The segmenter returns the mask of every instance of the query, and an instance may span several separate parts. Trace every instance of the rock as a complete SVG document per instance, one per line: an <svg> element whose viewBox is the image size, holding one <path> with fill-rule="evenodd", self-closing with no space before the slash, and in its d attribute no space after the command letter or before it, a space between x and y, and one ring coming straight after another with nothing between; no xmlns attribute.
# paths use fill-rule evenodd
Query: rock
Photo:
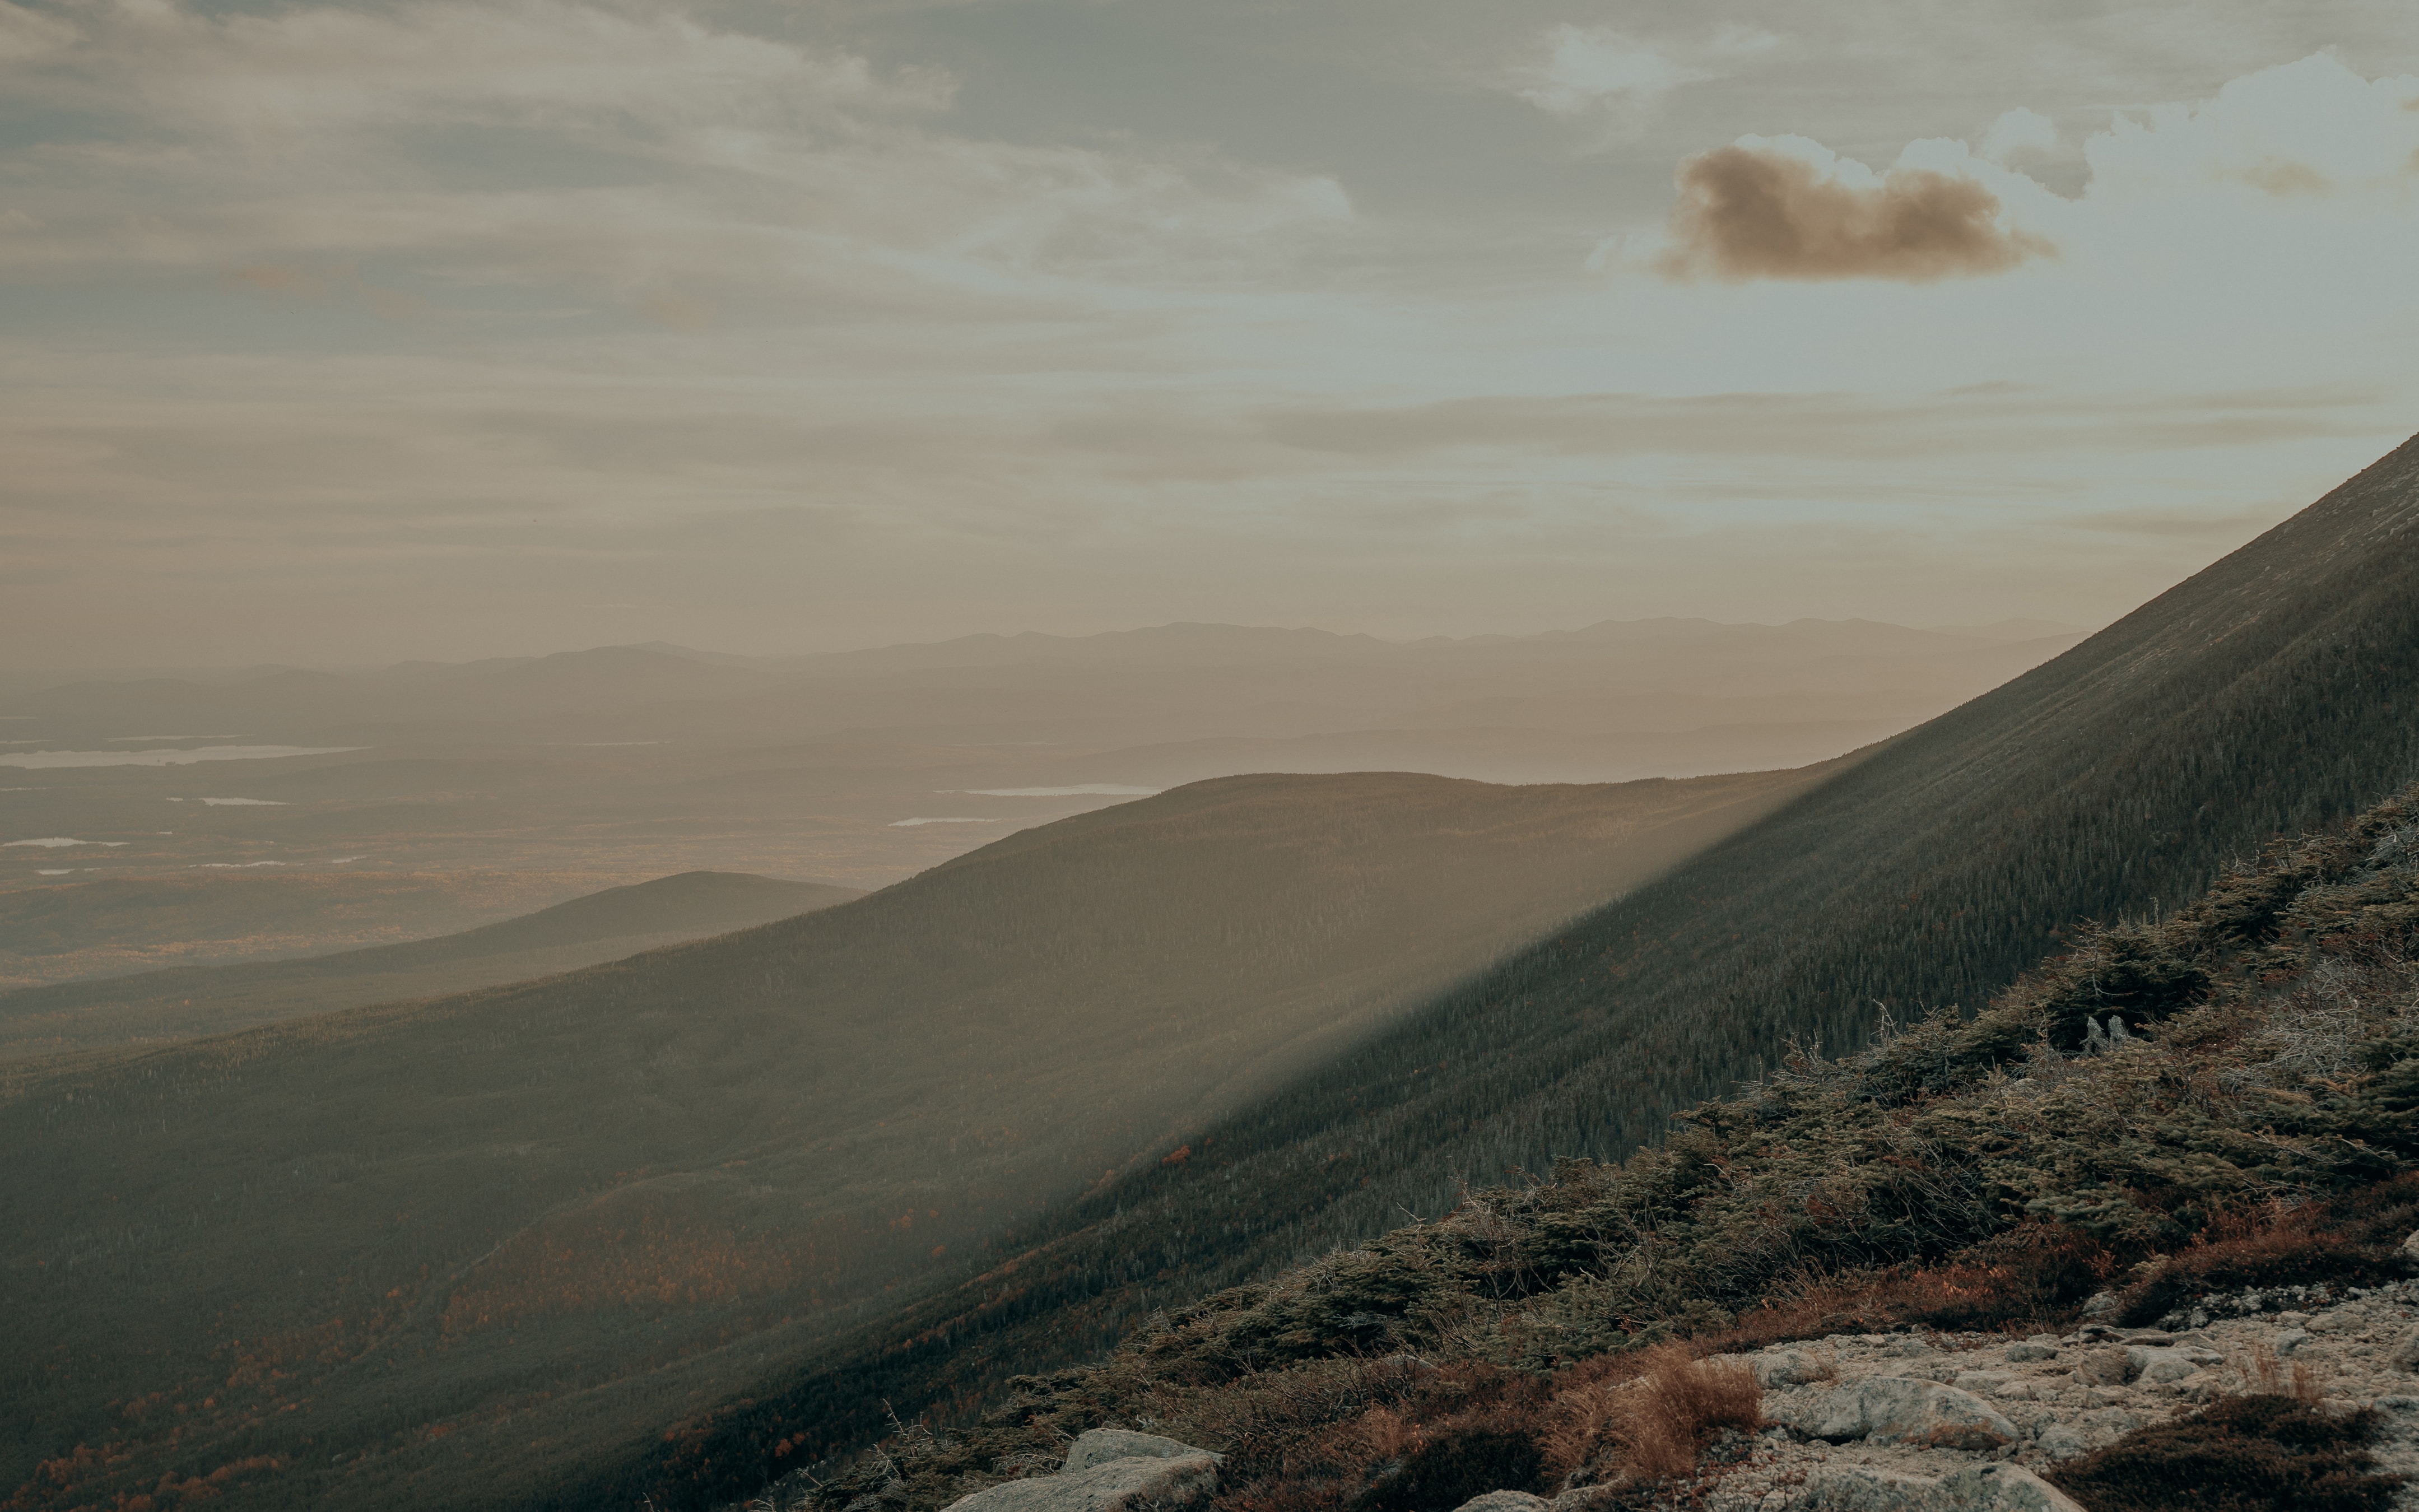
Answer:
<svg viewBox="0 0 2419 1512"><path fill-rule="evenodd" d="M1760 1386L1769 1389L1783 1388L1834 1378L1838 1372L1830 1362L1799 1350L1766 1351L1748 1360Z"/></svg>
<svg viewBox="0 0 2419 1512"><path fill-rule="evenodd" d="M2342 1329L2348 1320L2340 1314L2331 1313L2317 1316L2311 1319L2305 1326L2307 1332L2316 1335L2330 1334Z"/></svg>
<svg viewBox="0 0 2419 1512"><path fill-rule="evenodd" d="M2419 1231L2416 1231L2402 1243L2401 1248L2404 1253L2415 1258L2419 1258Z"/></svg>
<svg viewBox="0 0 2419 1512"><path fill-rule="evenodd" d="M1118 1458L1166 1458L1205 1454L1202 1450L1162 1436L1122 1429L1103 1428L1086 1431L1073 1441L1059 1474L1078 1473Z"/></svg>
<svg viewBox="0 0 2419 1512"><path fill-rule="evenodd" d="M1964 1371L1957 1361L1935 1357L1929 1359L1920 1359L1894 1368L1888 1373L1897 1378L1934 1381L1943 1384L1952 1384Z"/></svg>
<svg viewBox="0 0 2419 1512"><path fill-rule="evenodd" d="M1496 1490L1472 1498L1462 1504L1456 1512L1545 1512L1550 1504L1544 1499L1530 1493L1514 1490Z"/></svg>
<svg viewBox="0 0 2419 1512"><path fill-rule="evenodd" d="M2008 1346L2002 1357L2011 1364L2033 1363L2056 1358L2059 1349L2054 1339L2043 1338L2025 1341Z"/></svg>
<svg viewBox="0 0 2419 1512"><path fill-rule="evenodd" d="M950 1503L949 1512L1166 1512L1207 1503L1217 1489L1220 1456L1178 1444L1180 1455L1119 1457L1081 1470L1005 1482ZM1095 1430L1077 1439L1077 1447L1106 1430ZM1172 1444L1150 1435L1125 1435Z"/></svg>
<svg viewBox="0 0 2419 1512"><path fill-rule="evenodd" d="M2079 1426L2101 1432L2113 1439L2142 1426L2143 1419L2131 1411L2121 1407L2107 1407L2081 1413L2074 1421Z"/></svg>
<svg viewBox="0 0 2419 1512"><path fill-rule="evenodd" d="M2126 1349L2098 1345L2081 1351L2072 1369L2072 1379L2080 1384L2107 1386L2121 1385L2130 1379L2131 1364Z"/></svg>
<svg viewBox="0 0 2419 1512"><path fill-rule="evenodd" d="M2277 1354L2281 1357L2291 1357L2309 1342L2311 1336L2305 1330L2299 1328L2289 1328L2278 1333L2272 1341Z"/></svg>
<svg viewBox="0 0 2419 1512"><path fill-rule="evenodd" d="M2276 1320L2279 1324L2287 1328L2299 1328L2310 1320L2310 1315L2296 1311L2284 1311L2277 1314Z"/></svg>
<svg viewBox="0 0 2419 1512"><path fill-rule="evenodd" d="M2119 1307L2119 1300L2116 1293L2104 1290L2094 1294L2082 1304L2081 1311L2084 1317L2094 1319L2100 1319L2115 1313Z"/></svg>
<svg viewBox="0 0 2419 1512"><path fill-rule="evenodd" d="M1938 1490L1938 1482L1931 1478L1857 1466L1819 1467L1809 1475L1800 1494L1789 1502L1794 1512L1923 1512L1934 1504L1928 1499Z"/></svg>
<svg viewBox="0 0 2419 1512"><path fill-rule="evenodd" d="M2097 1445L2092 1438L2072 1424L2053 1423L2045 1427L2036 1440L2037 1448L2049 1459L2057 1460L2078 1458L2088 1453Z"/></svg>
<svg viewBox="0 0 2419 1512"><path fill-rule="evenodd" d="M1993 1448L2018 1437L2014 1425L1980 1398L1956 1388L1903 1377L1875 1377L1784 1405L1774 1415L1788 1426L1810 1437L1838 1442L1862 1438L1875 1444L1915 1443L1927 1446L1978 1450Z"/></svg>
<svg viewBox="0 0 2419 1512"><path fill-rule="evenodd" d="M2158 1347L2174 1343L2175 1335L2164 1330L2137 1330L2125 1335L2119 1342L2130 1346L2146 1346Z"/></svg>
<svg viewBox="0 0 2419 1512"><path fill-rule="evenodd" d="M1927 1512L1936 1508L1940 1512L2085 1512L2078 1504L2023 1467L2002 1462L1969 1466L1947 1476L1940 1482L1932 1501L1923 1504Z"/></svg>
<svg viewBox="0 0 2419 1512"><path fill-rule="evenodd" d="M2183 1350L2135 1346L2126 1350L2128 1378L2147 1385L2153 1385L2180 1381L2200 1370L2200 1362Z"/></svg>
<svg viewBox="0 0 2419 1512"><path fill-rule="evenodd" d="M1949 1383L1960 1389L1980 1395L1994 1393L2011 1379L2005 1371L1965 1371L1955 1376Z"/></svg>
<svg viewBox="0 0 2419 1512"><path fill-rule="evenodd" d="M2389 1358L2395 1368L2406 1371L2419 1369L2419 1326L2415 1326L2403 1334L2395 1345Z"/></svg>

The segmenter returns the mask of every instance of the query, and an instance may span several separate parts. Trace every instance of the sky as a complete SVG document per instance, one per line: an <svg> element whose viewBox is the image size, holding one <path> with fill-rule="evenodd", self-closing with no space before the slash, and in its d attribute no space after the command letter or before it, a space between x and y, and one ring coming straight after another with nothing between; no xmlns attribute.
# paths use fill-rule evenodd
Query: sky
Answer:
<svg viewBox="0 0 2419 1512"><path fill-rule="evenodd" d="M458 658L662 639L734 652L795 652L1024 629L1077 633L1179 620L1298 625L1393 636L1528 631L1655 615L2103 624L2235 548L2419 430L2419 32L2396 3L1549 4L1530 0L919 0L668 5L560 0L218 6L168 0L0 0L0 665L14 669Z"/></svg>

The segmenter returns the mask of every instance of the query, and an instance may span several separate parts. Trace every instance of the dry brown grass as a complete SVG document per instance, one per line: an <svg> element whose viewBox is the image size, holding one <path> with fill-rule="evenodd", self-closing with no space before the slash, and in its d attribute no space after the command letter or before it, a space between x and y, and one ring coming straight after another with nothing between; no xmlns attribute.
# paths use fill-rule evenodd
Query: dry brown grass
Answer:
<svg viewBox="0 0 2419 1512"><path fill-rule="evenodd" d="M1687 1344L1674 1342L1656 1347L1622 1361L1628 1368L1616 1377L1611 1371L1581 1372L1553 1398L1538 1435L1548 1464L1566 1474L1611 1451L1610 1469L1633 1480L1660 1480L1691 1473L1715 1434L1726 1427L1749 1432L1762 1425L1762 1391L1750 1367L1740 1362L1699 1359Z"/></svg>
<svg viewBox="0 0 2419 1512"><path fill-rule="evenodd" d="M2243 1381L2243 1395L2289 1396L2305 1404L2316 1404L2322 1395L2311 1362L2296 1360L2288 1365L2267 1341L2257 1341L2247 1349L2230 1353L2229 1367Z"/></svg>

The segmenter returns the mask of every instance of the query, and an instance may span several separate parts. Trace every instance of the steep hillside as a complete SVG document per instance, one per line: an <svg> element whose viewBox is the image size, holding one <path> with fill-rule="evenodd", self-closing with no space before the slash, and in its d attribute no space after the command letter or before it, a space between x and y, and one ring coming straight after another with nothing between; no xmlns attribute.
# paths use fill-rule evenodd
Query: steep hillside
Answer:
<svg viewBox="0 0 2419 1512"><path fill-rule="evenodd" d="M0 994L0 1058L226 1032L296 1015L469 991L553 974L670 944L731 932L838 904L860 895L855 889L732 873L689 872L595 893L483 928L432 938L299 960L166 970Z"/></svg>
<svg viewBox="0 0 2419 1512"><path fill-rule="evenodd" d="M662 1425L806 1369L835 1335L886 1318L925 1290L979 1273L995 1234L1136 1168L1187 1160L1171 1136L1221 1117L1378 1030L1407 1006L1761 815L1820 776L1787 773L1590 788L1507 788L1410 775L1229 778L1026 831L875 895L754 931L466 997L303 1018L211 1041L0 1066L0 1356L21 1365L0 1381L0 1484L36 1483L39 1460L110 1443L117 1489L267 1458L286 1467L244 1494L253 1505L517 1505L660 1440Z"/></svg>
<svg viewBox="0 0 2419 1512"><path fill-rule="evenodd" d="M2398 1505L2391 1479L2354 1489L2364 1455L2334 1458L2297 1487L2259 1440L2309 1437L2307 1412L2392 1437L2407 1470L2419 1426L2409 1413L2417 1260L2402 1246L2419 1218L2419 797L2407 791L2334 834L2278 849L2158 921L2094 931L1969 1021L1945 1009L1848 1057L1796 1055L1759 1086L1691 1109L1668 1143L1616 1165L1567 1159L1544 1181L1466 1194L1454 1212L1160 1317L1101 1365L1023 1380L979 1422L902 1433L840 1474L789 1473L768 1497L783 1512L840 1512L861 1498L923 1512L1005 1479L1054 1472L1071 1433L1137 1427L1221 1452L1219 1509L1439 1507L1489 1489L1568 1492L1592 1512L1687 1507L1972 1505L1973 1502L1805 1495L1800 1485L1827 1459L1936 1477L2011 1458L2067 1486L2090 1511L2217 1504L2245 1512ZM1745 1350L1728 1421L1752 1432L1767 1415L1795 1431L1717 1442L1706 1411L1655 1412L1688 1401L1689 1356ZM1934 1434L1870 1435L1840 1398L1951 1381ZM1468 1483L1410 1494L1416 1473ZM2260 1426L2281 1410L2303 1420L2273 1436ZM2222 1475L2233 1500L2192 1499Z"/></svg>
<svg viewBox="0 0 2419 1512"><path fill-rule="evenodd" d="M1098 1350L1159 1309L1453 1207L1461 1181L1490 1183L1570 1155L1614 1159L1660 1134L1673 1112L1775 1065L1791 1037L1841 1049L1863 1043L1885 1004L1904 1018L1939 1003L1977 1006L2087 918L2152 914L2195 895L2227 859L2352 814L2419 770L2419 441L2414 440L2276 529L2048 664L1901 737L1774 815L1528 950L1235 1118L1177 1131L1190 1161L1147 1171L1032 1226L1015 1268L928 1300L778 1399L696 1424L678 1475L743 1459L764 1415L808 1425L814 1447L839 1446L877 1430L886 1410L978 1404L1011 1373Z"/></svg>

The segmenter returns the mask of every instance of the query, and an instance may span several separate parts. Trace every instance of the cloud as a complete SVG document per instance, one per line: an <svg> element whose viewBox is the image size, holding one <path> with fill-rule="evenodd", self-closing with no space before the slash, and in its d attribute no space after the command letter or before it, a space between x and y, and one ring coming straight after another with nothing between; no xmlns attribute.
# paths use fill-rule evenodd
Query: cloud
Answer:
<svg viewBox="0 0 2419 1512"><path fill-rule="evenodd" d="M1566 23L1552 28L1544 38L1544 58L1518 72L1517 92L1540 108L1559 116L1579 116L1608 107L1642 108L1683 85L1713 78L1713 74L1679 64L1662 54L1637 44L1606 28L1584 28Z"/></svg>
<svg viewBox="0 0 2419 1512"><path fill-rule="evenodd" d="M39 30L39 59L0 0L0 91L61 126L33 148L0 150L12 177L10 235L0 240L0 273L204 267L263 294L362 300L382 314L421 313L393 285L456 308L542 290L618 310L633 324L690 330L747 299L865 312L939 298L1070 301L1095 278L1156 286L1246 276L1281 265L1299 240L1352 223L1353 207L1333 177L1241 166L1197 148L1152 155L1123 140L1045 147L954 134L943 128L957 85L945 69L881 67L844 48L800 45L669 15L551 0L404 4L367 11L320 5L221 17L169 0L93 4Z"/></svg>
<svg viewBox="0 0 2419 1512"><path fill-rule="evenodd" d="M2057 148L2059 140L2057 126L2048 117L2026 107L2016 107L2002 114L1990 127L1977 151L1980 157L2003 163L2012 159L2051 152Z"/></svg>
<svg viewBox="0 0 2419 1512"><path fill-rule="evenodd" d="M2093 196L2190 195L2214 186L2240 185L2276 199L2311 199L2347 193L2381 192L2399 202L2410 190L2419 150L2419 79L2408 75L2365 79L2328 54L2319 54L2230 81L2212 99L2119 113L2107 130L2086 143Z"/></svg>
<svg viewBox="0 0 2419 1512"><path fill-rule="evenodd" d="M1881 177L1803 138L1748 138L1684 161L1675 176L1679 193L1659 270L1672 279L1812 281L1866 278L1918 283L2006 271L2033 257L2056 255L2047 239L2006 225L2005 208L1992 190L1977 178L1903 162Z"/></svg>

